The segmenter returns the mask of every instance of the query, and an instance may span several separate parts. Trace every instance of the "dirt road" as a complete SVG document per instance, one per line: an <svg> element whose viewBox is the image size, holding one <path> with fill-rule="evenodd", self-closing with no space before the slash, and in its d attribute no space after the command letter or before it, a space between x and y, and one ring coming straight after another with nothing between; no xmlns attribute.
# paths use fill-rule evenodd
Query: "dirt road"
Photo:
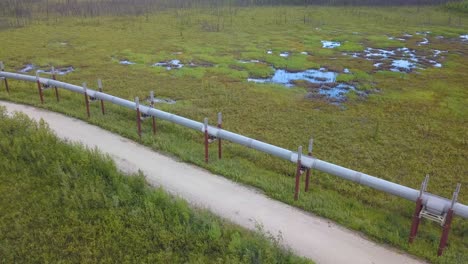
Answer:
<svg viewBox="0 0 468 264"><path fill-rule="evenodd" d="M129 172L140 170L145 174L151 185L161 186L168 191L187 200L191 203L208 209L218 215L240 225L250 229L255 229L256 222L263 225L264 230L276 235L281 232L284 244L298 254L309 258L319 263L357 263L361 264L372 263L424 263L419 260L390 248L370 241L357 233L341 227L330 221L299 210L278 201L273 200L255 191L199 168L176 160L158 153L125 138L79 120L55 113L27 106L9 103L0 101L0 105L6 107L9 112L20 111L37 120L44 119L60 138L64 138L82 143L92 148L97 147L103 152L111 155L121 170Z"/></svg>

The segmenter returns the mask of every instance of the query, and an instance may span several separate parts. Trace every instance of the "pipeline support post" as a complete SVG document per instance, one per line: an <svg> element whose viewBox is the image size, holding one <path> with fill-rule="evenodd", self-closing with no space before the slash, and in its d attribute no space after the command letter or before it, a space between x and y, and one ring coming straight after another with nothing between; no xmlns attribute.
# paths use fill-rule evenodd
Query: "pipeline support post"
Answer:
<svg viewBox="0 0 468 264"><path fill-rule="evenodd" d="M57 86L54 86L55 93L57 102L60 102L58 88ZM54 80L56 80L56 72L54 67L52 66L51 70L52 74L53 81Z"/></svg>
<svg viewBox="0 0 468 264"><path fill-rule="evenodd" d="M413 216L412 222L409 239L408 241L410 244L413 243L415 237L416 237L421 219L421 211L423 208L423 204L422 197L424 193L427 189L427 187L429 180L429 175L426 175L426 176L423 182L422 182L420 190L419 195L416 201L416 205Z"/></svg>
<svg viewBox="0 0 468 264"><path fill-rule="evenodd" d="M153 135L157 134L156 133L156 120L155 116L152 116L152 127ZM150 107L153 108L154 108L154 91L151 91L150 94Z"/></svg>
<svg viewBox="0 0 468 264"><path fill-rule="evenodd" d="M451 224L453 217L453 207L454 205L457 201L459 192L461 187L461 183L458 183L455 191L453 194L451 206L447 213L445 217L445 220L443 225L443 229L440 241L437 255L440 256L442 255L445 248L447 244L448 238L449 233L451 228Z"/></svg>
<svg viewBox="0 0 468 264"><path fill-rule="evenodd" d="M103 88L102 81L101 79L98 79L98 89L101 94L103 92ZM101 110L102 114L105 115L104 99L103 101L102 99L100 100Z"/></svg>
<svg viewBox="0 0 468 264"><path fill-rule="evenodd" d="M300 178L301 174L303 174L301 159L302 159L302 146L299 146L298 151L297 163L295 181L295 187L294 200L298 201L299 194L300 182Z"/></svg>
<svg viewBox="0 0 468 264"><path fill-rule="evenodd" d="M6 90L8 94L10 93L9 88L8 81L6 77L3 77L4 82ZM0 71L2 71L2 73L5 69L4 63L1 60L0 63Z"/></svg>
<svg viewBox="0 0 468 264"><path fill-rule="evenodd" d="M42 105L44 102L42 87L41 82L40 84L39 74L40 73L36 72L36 79L39 95L41 103Z"/></svg>
<svg viewBox="0 0 468 264"><path fill-rule="evenodd" d="M208 163L209 159L209 143L208 126L208 118L205 118L204 121L204 137L205 153L205 162Z"/></svg>
<svg viewBox="0 0 468 264"><path fill-rule="evenodd" d="M86 83L83 83L84 95L86 109L87 117L90 118L90 111L89 100L87 92L87 88Z"/></svg>
<svg viewBox="0 0 468 264"><path fill-rule="evenodd" d="M305 187L305 192L308 192L309 190L310 177L311 173L311 168L307 168L306 170ZM308 150L308 156L311 157L312 157L313 145L313 139L312 137L309 141Z"/></svg>
<svg viewBox="0 0 468 264"><path fill-rule="evenodd" d="M141 116L139 108L139 98L137 97L135 97L136 111L137 128L137 132L140 140L141 140Z"/></svg>
<svg viewBox="0 0 468 264"><path fill-rule="evenodd" d="M222 157L222 142L221 138L218 138L218 158L221 159ZM218 114L218 122L217 127L221 129L222 127L222 114L220 111Z"/></svg>

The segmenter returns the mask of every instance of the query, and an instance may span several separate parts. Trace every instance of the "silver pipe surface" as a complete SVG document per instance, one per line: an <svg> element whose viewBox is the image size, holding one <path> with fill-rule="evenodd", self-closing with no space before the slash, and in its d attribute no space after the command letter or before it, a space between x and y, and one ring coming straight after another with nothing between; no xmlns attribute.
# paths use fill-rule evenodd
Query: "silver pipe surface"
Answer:
<svg viewBox="0 0 468 264"><path fill-rule="evenodd" d="M419 196L420 191L366 174L346 168L312 157L302 155L301 160L302 166L318 170L348 180L412 201L416 201ZM208 126L208 134L229 141L273 155L277 157L297 163L298 159L298 153L279 147L212 126ZM199 122L173 114L139 104L138 109L145 114L199 131L204 133L204 123ZM452 200L437 196L429 193L423 192L422 197L423 203L426 207L442 214L447 212L452 207ZM135 110L137 106L134 102L93 90L87 88L86 92L89 96L116 104L130 109ZM82 94L85 92L83 87L45 78L39 78L39 81L50 86L54 86ZM6 72L0 72L0 77L32 82L36 82L36 77L32 76ZM457 202L453 204L453 209L455 214L468 219L468 206Z"/></svg>

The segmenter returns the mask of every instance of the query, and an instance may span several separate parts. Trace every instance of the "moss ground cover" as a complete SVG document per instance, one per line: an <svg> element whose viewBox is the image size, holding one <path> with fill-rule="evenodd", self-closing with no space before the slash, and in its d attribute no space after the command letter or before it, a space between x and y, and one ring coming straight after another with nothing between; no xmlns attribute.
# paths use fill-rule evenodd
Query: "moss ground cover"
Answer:
<svg viewBox="0 0 468 264"><path fill-rule="evenodd" d="M43 123L38 124L21 115L11 118L6 116L4 111L0 108L0 143L2 154L0 165L0 261L4 263L58 262L77 263L283 263L309 263L279 246L279 238L259 233L249 232L215 217L208 212L192 209L182 200L173 198L160 189L155 190L146 184L143 174L126 177L118 171L112 161L95 150L89 150L77 145L69 145L57 139Z"/></svg>
<svg viewBox="0 0 468 264"><path fill-rule="evenodd" d="M17 69L28 63L45 66L74 66L76 71L59 79L64 81L79 84L85 81L92 87L98 77L103 79L105 92L129 99L146 97L152 89L158 96L178 100L174 105L157 105L161 109L198 120L208 117L214 122L218 110L224 113L226 129L290 149L306 144L310 135L315 138L314 154L319 158L418 189L425 173L432 175L429 191L450 197L456 183L466 184L468 95L466 89L468 67L466 63L468 44L458 37L468 32L468 16L436 7L360 8L310 7L271 7L225 10L221 19L209 9L170 10L143 17L62 17L40 20L26 27L2 31L0 58L5 61L8 69ZM269 196L326 217L364 233L376 240L388 243L438 263L467 263L468 225L465 220L458 219L454 222L448 250L442 258L434 257L441 229L435 225L424 222L416 243L410 247L406 243L414 204L314 171L312 192L301 194L298 202L292 200L294 165L226 142L224 159L204 164L201 134L160 121L158 136L152 137L149 123L144 124L145 133L142 142L155 149L171 154L237 181L259 188ZM360 90L376 90L365 99L350 92L347 102L337 106L322 100L305 100L306 90L302 88L287 89L278 85L247 83L248 76L265 77L273 72L263 64L241 64L238 60L258 60L269 65L294 71L322 67L339 72L349 69L351 75L338 80L355 82ZM428 52L434 49L446 51L441 68L431 67L408 74L388 71L376 71L371 61L342 54L362 51L366 48L399 48L403 46ZM137 139L133 112L108 105L109 115L101 117L97 105L93 105L91 122L130 138ZM48 91L44 107L85 119L85 112L81 96L62 92L63 101L54 103L52 91ZM33 85L13 82L11 96L1 92L1 98L35 105L39 102ZM213 67L187 67L169 71L161 67L150 67L153 63L177 58L184 63L201 61L211 63ZM321 40L340 41L343 45L334 49L322 48ZM125 67L117 62L123 58L138 63ZM411 38L405 41L389 39L411 33ZM459 200L466 204L468 197L463 188ZM290 52L290 57L280 57L280 52ZM418 46L427 37L430 44Z"/></svg>

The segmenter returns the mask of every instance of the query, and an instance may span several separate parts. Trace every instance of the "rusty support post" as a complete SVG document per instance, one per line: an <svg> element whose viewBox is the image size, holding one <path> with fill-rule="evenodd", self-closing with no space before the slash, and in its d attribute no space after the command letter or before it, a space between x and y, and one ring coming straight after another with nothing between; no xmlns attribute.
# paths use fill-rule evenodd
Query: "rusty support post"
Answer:
<svg viewBox="0 0 468 264"><path fill-rule="evenodd" d="M420 215L420 213L423 207L422 203L422 199L419 197L416 202L416 206L414 211L411 229L408 243L413 243L415 237L416 237L419 225L421 220Z"/></svg>
<svg viewBox="0 0 468 264"><path fill-rule="evenodd" d="M309 190L310 177L311 173L311 169L309 168L308 167L306 171L305 186L305 192L308 192ZM308 156L311 157L312 157L313 145L313 141L312 137L309 141L308 150Z"/></svg>
<svg viewBox="0 0 468 264"><path fill-rule="evenodd" d="M437 255L440 256L442 255L445 248L447 244L449 232L451 227L451 224L453 216L453 209L449 209L446 215L445 221L443 227L442 235L440 241Z"/></svg>
<svg viewBox="0 0 468 264"><path fill-rule="evenodd" d="M137 97L135 97L136 109L136 114L137 126L137 130L140 141L141 139L141 116L139 108L139 98Z"/></svg>
<svg viewBox="0 0 468 264"><path fill-rule="evenodd" d="M445 217L445 221L444 221L442 234L439 245L438 252L438 256L441 256L447 244L448 238L449 233L451 228L451 224L453 216L453 207L454 205L457 201L459 192L461 187L461 183L458 183L452 199L451 207L448 211Z"/></svg>
<svg viewBox="0 0 468 264"><path fill-rule="evenodd" d="M103 89L102 80L100 79L98 79L98 86L99 92L101 92L102 94ZM105 111L104 100L101 99L100 101L101 109L102 114L105 115Z"/></svg>
<svg viewBox="0 0 468 264"><path fill-rule="evenodd" d="M9 88L8 81L6 77L5 76L4 81L5 87L8 94L10 93ZM4 71L5 69L4 63L1 60L0 62L0 71Z"/></svg>
<svg viewBox="0 0 468 264"><path fill-rule="evenodd" d="M295 183L295 187L294 200L298 201L299 194L300 180L302 164L301 165L302 153L302 146L299 146L298 151L297 167L296 172Z"/></svg>
<svg viewBox="0 0 468 264"><path fill-rule="evenodd" d="M204 121L204 136L205 154L205 162L208 163L209 159L208 144L209 146L208 138L209 140L208 131L208 118L205 118Z"/></svg>
<svg viewBox="0 0 468 264"><path fill-rule="evenodd" d="M222 157L222 139L218 137L218 158L221 159ZM222 114L220 111L218 114L218 123L217 127L221 129L222 127Z"/></svg>
<svg viewBox="0 0 468 264"><path fill-rule="evenodd" d="M156 133L156 119L153 115L152 118L152 125L153 135L157 134ZM150 94L150 104L151 108L154 108L154 91L151 91Z"/></svg>
<svg viewBox="0 0 468 264"><path fill-rule="evenodd" d="M57 102L60 102L58 88L57 86L54 86L56 98ZM51 70L52 72L52 76L53 80L56 80L56 72L54 67L52 66Z"/></svg>
<svg viewBox="0 0 468 264"><path fill-rule="evenodd" d="M416 205L413 216L412 222L409 239L408 242L411 243L413 242L415 237L416 237L421 219L420 214L423 207L422 201L422 197L424 193L427 189L427 187L429 180L429 175L426 175L426 176L424 180L421 185L419 196L416 201Z"/></svg>
<svg viewBox="0 0 468 264"><path fill-rule="evenodd" d="M39 95L41 103L43 104L44 102L42 87L41 82L40 84L39 74L40 73L36 72L36 79Z"/></svg>
<svg viewBox="0 0 468 264"><path fill-rule="evenodd" d="M87 88L86 83L83 83L84 93L85 104L86 106L87 117L90 118L90 111L89 100L87 92Z"/></svg>

